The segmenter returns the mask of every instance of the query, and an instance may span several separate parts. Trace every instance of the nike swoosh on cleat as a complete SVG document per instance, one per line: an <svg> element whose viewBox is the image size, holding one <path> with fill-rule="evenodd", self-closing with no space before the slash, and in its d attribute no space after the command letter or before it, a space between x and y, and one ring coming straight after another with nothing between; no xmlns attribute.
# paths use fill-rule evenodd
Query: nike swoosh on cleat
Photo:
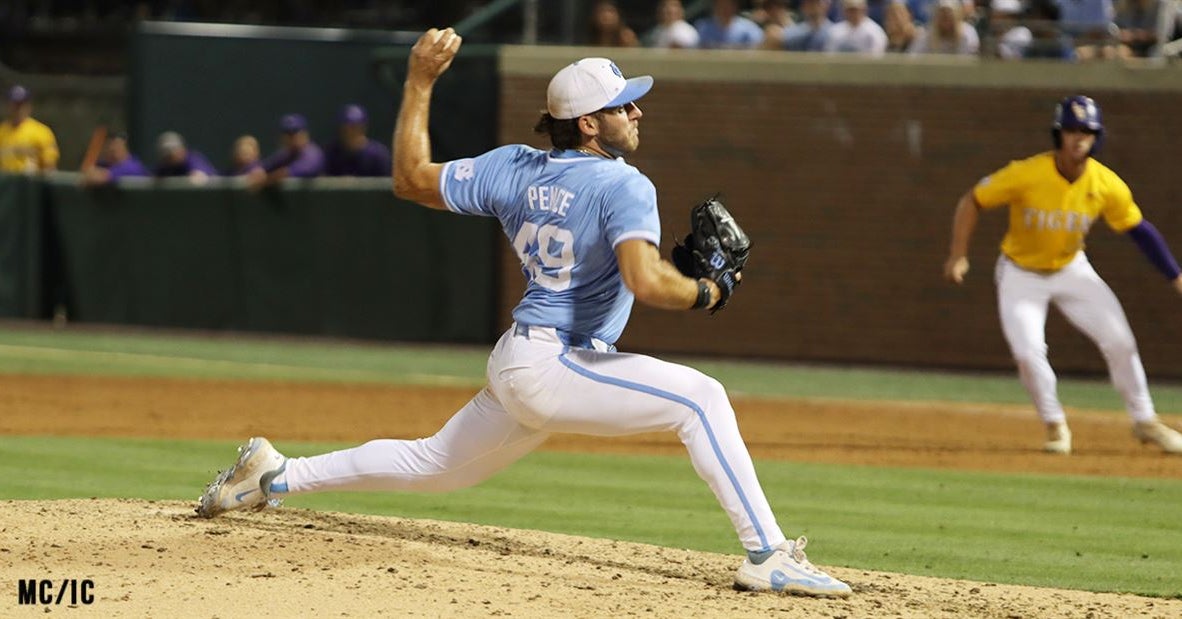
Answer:
<svg viewBox="0 0 1182 619"><path fill-rule="evenodd" d="M826 580L821 580L814 578L793 578L786 574L780 570L774 570L770 575L769 580L773 591L782 592L786 586L790 584L795 584L807 587L831 587L837 584L831 578Z"/></svg>

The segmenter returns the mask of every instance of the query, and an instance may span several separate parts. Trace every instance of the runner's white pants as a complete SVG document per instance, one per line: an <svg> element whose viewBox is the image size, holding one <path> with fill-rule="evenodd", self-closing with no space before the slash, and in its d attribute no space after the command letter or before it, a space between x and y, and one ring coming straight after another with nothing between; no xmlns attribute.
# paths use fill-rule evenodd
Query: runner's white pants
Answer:
<svg viewBox="0 0 1182 619"><path fill-rule="evenodd" d="M998 260L995 271L1000 319L1004 334L1018 367L1021 381L1031 397L1041 419L1047 423L1065 421L1065 414L1057 395L1056 376L1048 361L1045 326L1049 304L1055 304L1069 321L1096 344L1105 358L1113 385L1122 397L1127 411L1134 421L1153 420L1156 415L1133 333L1118 299L1092 267L1082 250L1068 265L1056 272L1047 274L1024 270L1003 255Z"/></svg>
<svg viewBox="0 0 1182 619"><path fill-rule="evenodd" d="M553 433L615 436L658 431L675 431L686 446L695 470L706 481L732 522L746 550L768 550L785 540L762 490L724 388L719 382L694 369L642 355L618 353L604 342L593 340L593 349L564 346L563 337L552 328L513 327L502 336L489 357L487 372L489 384L458 412L432 437L415 440L375 440L358 447L309 458L290 458L285 478L290 493L341 490L447 491L475 485L526 455Z"/></svg>

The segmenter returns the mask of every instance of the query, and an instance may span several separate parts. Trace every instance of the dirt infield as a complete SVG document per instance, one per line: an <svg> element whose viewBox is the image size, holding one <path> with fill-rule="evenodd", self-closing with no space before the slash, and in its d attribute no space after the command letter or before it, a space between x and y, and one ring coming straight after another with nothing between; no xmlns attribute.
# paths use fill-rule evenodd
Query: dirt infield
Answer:
<svg viewBox="0 0 1182 619"><path fill-rule="evenodd" d="M1182 601L966 582L835 568L832 572L852 583L856 596L841 602L734 593L728 584L739 557L462 524L286 510L203 521L191 516L191 505L178 502L79 500L0 502L0 581L13 582L23 574L90 577L96 581L96 603L70 610L93 616L242 616L262 608L271 616L575 616L739 617L786 612L798 617L1073 617L1182 617ZM472 395L474 389L420 389L365 385L65 377L0 376L0 434L240 439L260 432L278 440L362 440L380 436L406 438L429 434ZM779 400L735 398L743 431L755 457L822 462L1180 478L1178 463L1132 441L1123 414L1071 411L1077 453L1069 458L1039 454L1041 431L1028 407ZM554 436L544 449L679 454L683 449L672 435L642 435L612 440ZM13 595L0 605L0 616L22 610L44 614L46 607L15 607Z"/></svg>

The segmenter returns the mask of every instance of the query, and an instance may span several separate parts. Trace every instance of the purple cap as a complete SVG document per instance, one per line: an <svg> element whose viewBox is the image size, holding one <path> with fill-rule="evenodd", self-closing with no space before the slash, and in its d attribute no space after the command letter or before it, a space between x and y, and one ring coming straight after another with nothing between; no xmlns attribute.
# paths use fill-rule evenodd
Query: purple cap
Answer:
<svg viewBox="0 0 1182 619"><path fill-rule="evenodd" d="M280 130L284 133L295 133L307 129L307 122L303 115L294 113L283 116L280 122Z"/></svg>
<svg viewBox="0 0 1182 619"><path fill-rule="evenodd" d="M13 85L8 92L8 101L15 103L22 103L29 100L31 97L30 91L25 87L21 85Z"/></svg>
<svg viewBox="0 0 1182 619"><path fill-rule="evenodd" d="M359 105L354 104L350 104L343 107L340 114L339 122L342 124L363 124L367 122L367 114L364 108Z"/></svg>

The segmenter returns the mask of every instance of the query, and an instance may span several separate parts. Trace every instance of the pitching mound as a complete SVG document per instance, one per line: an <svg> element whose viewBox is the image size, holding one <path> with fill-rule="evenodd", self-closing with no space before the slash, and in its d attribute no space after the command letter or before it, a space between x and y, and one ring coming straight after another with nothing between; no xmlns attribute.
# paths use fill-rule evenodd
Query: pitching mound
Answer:
<svg viewBox="0 0 1182 619"><path fill-rule="evenodd" d="M607 617L611 616L696 617L787 616L800 617L1182 617L1182 601L959 581L839 568L830 571L853 585L855 595L847 600L818 600L733 591L730 576L740 557L655 547L648 545L454 523L284 509L258 514L233 514L209 521L194 517L190 503L129 500L0 501L0 578L11 590L21 578L92 579L93 603L73 607L4 605L5 615L42 615L49 610L105 617L377 616L482 617Z"/></svg>

